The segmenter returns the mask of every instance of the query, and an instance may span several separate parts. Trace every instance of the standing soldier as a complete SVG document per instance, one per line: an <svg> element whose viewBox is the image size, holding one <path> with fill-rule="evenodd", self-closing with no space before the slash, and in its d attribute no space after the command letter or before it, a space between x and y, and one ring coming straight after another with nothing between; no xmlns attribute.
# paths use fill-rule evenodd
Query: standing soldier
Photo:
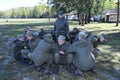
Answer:
<svg viewBox="0 0 120 80"><path fill-rule="evenodd" d="M58 37L60 35L66 36L69 31L69 27L68 23L63 14L63 11L59 11L58 13L58 17L54 24L54 33L56 38L56 42Z"/></svg>

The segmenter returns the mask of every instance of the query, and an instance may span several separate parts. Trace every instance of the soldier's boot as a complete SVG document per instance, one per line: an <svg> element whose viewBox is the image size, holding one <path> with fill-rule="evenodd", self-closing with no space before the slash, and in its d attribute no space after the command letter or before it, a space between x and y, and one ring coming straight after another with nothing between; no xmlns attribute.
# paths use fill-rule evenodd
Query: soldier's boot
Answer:
<svg viewBox="0 0 120 80"><path fill-rule="evenodd" d="M55 67L53 72L54 74L58 74L59 70L59 64L55 64Z"/></svg>
<svg viewBox="0 0 120 80"><path fill-rule="evenodd" d="M49 75L53 73L52 70L51 72L49 68L46 68L44 72L45 74Z"/></svg>
<svg viewBox="0 0 120 80"><path fill-rule="evenodd" d="M96 66L94 66L91 71L94 73L97 73L97 70Z"/></svg>
<svg viewBox="0 0 120 80"><path fill-rule="evenodd" d="M44 72L45 74L49 75L53 73L54 72L50 70L51 65L53 61L54 60L52 60L48 62Z"/></svg>
<svg viewBox="0 0 120 80"><path fill-rule="evenodd" d="M27 59L29 60L28 65L33 65L34 63L31 59Z"/></svg>
<svg viewBox="0 0 120 80"><path fill-rule="evenodd" d="M75 70L72 68L72 64L68 64L66 67L67 71L71 74L75 74Z"/></svg>
<svg viewBox="0 0 120 80"><path fill-rule="evenodd" d="M28 65L29 66L34 64L34 63L31 59L27 58L24 60L27 66Z"/></svg>
<svg viewBox="0 0 120 80"><path fill-rule="evenodd" d="M21 57L20 64L25 65L27 65L26 61L25 63L25 58Z"/></svg>
<svg viewBox="0 0 120 80"><path fill-rule="evenodd" d="M44 73L48 75L53 74L53 71L50 70L50 66L47 66L44 71Z"/></svg>
<svg viewBox="0 0 120 80"><path fill-rule="evenodd" d="M39 72L41 71L41 67L39 66L34 66L34 69Z"/></svg>
<svg viewBox="0 0 120 80"><path fill-rule="evenodd" d="M78 67L77 70L76 69L75 74L80 75L78 76L83 76L83 73Z"/></svg>

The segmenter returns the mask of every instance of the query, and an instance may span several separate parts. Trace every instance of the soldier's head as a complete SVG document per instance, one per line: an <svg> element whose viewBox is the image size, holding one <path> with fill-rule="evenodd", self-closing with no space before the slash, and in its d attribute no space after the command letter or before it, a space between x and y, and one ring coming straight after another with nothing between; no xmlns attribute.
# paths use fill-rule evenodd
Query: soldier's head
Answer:
<svg viewBox="0 0 120 80"><path fill-rule="evenodd" d="M49 33L45 35L45 38L49 40L52 40L53 39L52 34Z"/></svg>
<svg viewBox="0 0 120 80"><path fill-rule="evenodd" d="M65 42L65 36L61 35L58 37L58 43L59 45L63 45Z"/></svg>
<svg viewBox="0 0 120 80"><path fill-rule="evenodd" d="M108 37L106 36L108 35L106 35L103 33L99 35L99 38L101 43L106 42Z"/></svg>
<svg viewBox="0 0 120 80"><path fill-rule="evenodd" d="M32 40L34 37L33 32L29 32L31 33L26 34L27 39Z"/></svg>
<svg viewBox="0 0 120 80"><path fill-rule="evenodd" d="M58 15L59 18L63 18L64 17L63 12L64 11L60 11L59 10Z"/></svg>
<svg viewBox="0 0 120 80"><path fill-rule="evenodd" d="M79 31L78 28L73 28L73 32L78 32Z"/></svg>
<svg viewBox="0 0 120 80"><path fill-rule="evenodd" d="M86 36L85 32L79 32L78 36L78 40L81 40L86 38Z"/></svg>
<svg viewBox="0 0 120 80"><path fill-rule="evenodd" d="M24 41L24 37L25 38L23 35L19 35L17 36L18 40L23 41Z"/></svg>
<svg viewBox="0 0 120 80"><path fill-rule="evenodd" d="M27 31L30 31L30 26L28 26L24 29Z"/></svg>
<svg viewBox="0 0 120 80"><path fill-rule="evenodd" d="M45 30L42 28L41 27L40 32L43 32Z"/></svg>

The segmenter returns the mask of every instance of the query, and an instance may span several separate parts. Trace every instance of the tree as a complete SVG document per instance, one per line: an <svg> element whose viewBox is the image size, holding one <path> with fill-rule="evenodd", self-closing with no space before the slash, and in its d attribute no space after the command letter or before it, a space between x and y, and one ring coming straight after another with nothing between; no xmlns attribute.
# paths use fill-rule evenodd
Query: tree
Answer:
<svg viewBox="0 0 120 80"><path fill-rule="evenodd" d="M0 11L0 18L3 18L4 16L4 12Z"/></svg>
<svg viewBox="0 0 120 80"><path fill-rule="evenodd" d="M40 4L35 6L36 7L25 7L13 8L6 11L1 11L0 13L0 17L7 17L5 16L12 18L38 18L42 17L42 15L48 12L48 8L45 4L41 3ZM45 17L45 16L44 15L44 17Z"/></svg>
<svg viewBox="0 0 120 80"><path fill-rule="evenodd" d="M33 17L38 18L40 17L40 11L39 6L35 6L33 10Z"/></svg>
<svg viewBox="0 0 120 80"><path fill-rule="evenodd" d="M51 0L51 1L53 5L52 10L56 11L56 12L61 9L65 12L69 12L73 10L76 10L77 12L79 24L84 25L84 23L89 23L90 21L91 14L92 15L96 15L100 14L103 10L109 8L109 9L114 8L115 4L115 0Z"/></svg>

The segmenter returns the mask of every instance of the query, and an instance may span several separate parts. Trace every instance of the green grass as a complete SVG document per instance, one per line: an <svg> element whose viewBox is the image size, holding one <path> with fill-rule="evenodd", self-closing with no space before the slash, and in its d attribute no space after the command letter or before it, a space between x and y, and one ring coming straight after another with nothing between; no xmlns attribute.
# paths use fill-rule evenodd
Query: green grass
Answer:
<svg viewBox="0 0 120 80"><path fill-rule="evenodd" d="M101 53L99 57L98 57L96 61L98 72L97 74L94 74L90 72L85 72L83 77L68 74L68 72L64 71L64 69L61 70L58 75L46 75L42 73L38 72L35 71L32 66L28 67L21 65L18 62L14 61L9 62L9 64L7 65L3 65L3 62L6 58L6 54L11 55L12 55L12 51L13 47L6 47L5 44L8 40L10 37L20 35L18 34L23 34L24 28L29 25L33 31L39 31L40 28L45 28L43 29L48 30L53 29L53 24L55 20L56 19L51 19L50 23L48 20L49 19L37 19L31 20L33 19L27 20L29 19L18 20L20 19L14 20L16 19L12 20L12 19L8 21L10 22L5 22L5 20L0 20L0 80L23 80L24 77L28 78L28 77L32 79L33 80L120 80L120 27L115 27L115 23L93 23L87 24L84 26L82 26L78 25L76 21L69 21L70 30L75 27L79 28L79 29L84 31L85 30L89 31L94 34L99 34L104 33L108 35L108 42L104 43L106 44L101 44L97 47L101 50Z"/></svg>

